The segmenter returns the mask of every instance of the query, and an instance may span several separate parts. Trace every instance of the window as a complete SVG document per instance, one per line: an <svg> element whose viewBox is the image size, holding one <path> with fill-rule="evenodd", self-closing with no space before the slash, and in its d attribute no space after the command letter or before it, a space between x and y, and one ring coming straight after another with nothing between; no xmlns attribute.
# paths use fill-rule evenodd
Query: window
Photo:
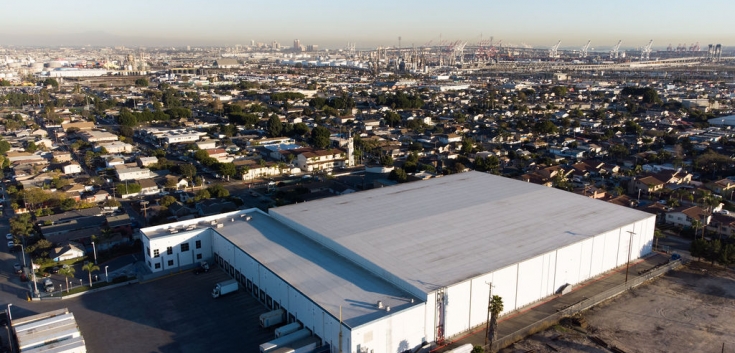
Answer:
<svg viewBox="0 0 735 353"><path fill-rule="evenodd" d="M197 254L196 257L197 260L201 260L202 258L202 254Z"/></svg>
<svg viewBox="0 0 735 353"><path fill-rule="evenodd" d="M168 255L172 255L173 253L172 247L168 246L170 247L167 247L167 253Z"/></svg>
<svg viewBox="0 0 735 353"><path fill-rule="evenodd" d="M246 286L249 291L252 291L253 285L252 281L249 279L247 279L247 286Z"/></svg>
<svg viewBox="0 0 735 353"><path fill-rule="evenodd" d="M257 298L259 290L258 286L255 284L253 284L253 295Z"/></svg>
<svg viewBox="0 0 735 353"><path fill-rule="evenodd" d="M153 255L156 259L157 258L160 256L159 251L160 250L157 249L153 250Z"/></svg>
<svg viewBox="0 0 735 353"><path fill-rule="evenodd" d="M181 246L181 252L185 252L189 251L189 244L187 241L186 243L182 243Z"/></svg>
<svg viewBox="0 0 735 353"><path fill-rule="evenodd" d="M266 293L261 289L259 293L260 293L260 301L263 303L265 303L266 299Z"/></svg>
<svg viewBox="0 0 735 353"><path fill-rule="evenodd" d="M150 248L148 247L146 247L146 253L147 253L150 258L151 256Z"/></svg>
<svg viewBox="0 0 735 353"><path fill-rule="evenodd" d="M174 261L172 260L168 260L168 266L174 266Z"/></svg>
<svg viewBox="0 0 735 353"><path fill-rule="evenodd" d="M155 263L155 269L160 269L161 267L161 263Z"/></svg>
<svg viewBox="0 0 735 353"><path fill-rule="evenodd" d="M267 295L266 296L266 303L269 309L273 309L273 302L271 297Z"/></svg>
<svg viewBox="0 0 735 353"><path fill-rule="evenodd" d="M196 240L195 243L195 247L196 249L200 249L202 245L201 244L201 240Z"/></svg>

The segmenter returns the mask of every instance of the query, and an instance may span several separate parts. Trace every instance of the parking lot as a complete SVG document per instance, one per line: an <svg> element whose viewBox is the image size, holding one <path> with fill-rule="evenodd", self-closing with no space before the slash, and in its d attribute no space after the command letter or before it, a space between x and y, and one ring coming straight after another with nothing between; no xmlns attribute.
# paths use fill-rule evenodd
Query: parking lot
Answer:
<svg viewBox="0 0 735 353"><path fill-rule="evenodd" d="M141 284L133 284L113 289L88 294L72 299L35 302L13 301L12 318L18 318L67 306L76 318L90 352L257 352L259 344L273 339L273 330L259 328L258 316L268 310L242 288L236 293L213 299L210 293L215 283L231 278L215 266L209 273L194 275L191 271Z"/></svg>

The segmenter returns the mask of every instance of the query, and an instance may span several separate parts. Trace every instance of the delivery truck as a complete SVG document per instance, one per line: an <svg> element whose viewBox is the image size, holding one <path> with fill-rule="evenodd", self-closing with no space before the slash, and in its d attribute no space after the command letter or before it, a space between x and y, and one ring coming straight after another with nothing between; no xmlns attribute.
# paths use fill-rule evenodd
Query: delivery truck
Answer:
<svg viewBox="0 0 735 353"><path fill-rule="evenodd" d="M260 315L259 319L261 327L266 328L274 326L280 324L284 322L284 309L278 309Z"/></svg>
<svg viewBox="0 0 735 353"><path fill-rule="evenodd" d="M212 291L212 297L217 298L220 296L234 292L238 290L238 282L233 279L226 281L217 283Z"/></svg>

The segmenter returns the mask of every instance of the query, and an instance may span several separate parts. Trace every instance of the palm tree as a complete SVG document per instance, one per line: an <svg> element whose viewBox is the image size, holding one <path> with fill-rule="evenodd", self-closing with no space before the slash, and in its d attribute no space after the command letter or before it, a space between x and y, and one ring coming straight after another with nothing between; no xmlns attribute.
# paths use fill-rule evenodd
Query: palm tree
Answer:
<svg viewBox="0 0 735 353"><path fill-rule="evenodd" d="M697 231L700 226L701 226L701 222L698 220L695 219L691 221L691 225L694 229L694 237L696 240Z"/></svg>
<svg viewBox="0 0 735 353"><path fill-rule="evenodd" d="M67 293L69 293L69 277L73 277L75 272L74 268L70 266L66 266L59 269L59 274L60 274L65 277L66 281L67 289Z"/></svg>
<svg viewBox="0 0 735 353"><path fill-rule="evenodd" d="M499 314L504 310L502 298L497 295L493 295L489 306L490 314L491 312L490 325L488 335L488 339L490 350L492 352L492 346L497 334L497 321Z"/></svg>
<svg viewBox="0 0 735 353"><path fill-rule="evenodd" d="M90 288L94 285L92 283L91 272L100 270L100 268L98 266L91 262L89 262L82 266L82 270L86 271L88 272Z"/></svg>

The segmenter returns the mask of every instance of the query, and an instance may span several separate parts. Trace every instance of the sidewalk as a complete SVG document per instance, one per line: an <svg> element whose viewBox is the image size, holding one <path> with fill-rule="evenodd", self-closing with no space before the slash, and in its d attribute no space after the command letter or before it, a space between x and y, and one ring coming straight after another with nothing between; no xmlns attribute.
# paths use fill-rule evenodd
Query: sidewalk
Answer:
<svg viewBox="0 0 735 353"><path fill-rule="evenodd" d="M535 306L527 308L520 312L513 313L499 319L497 339L501 339L521 329L538 322L560 311L591 297L625 283L626 267L622 267L602 276L577 285L571 292L562 296L554 296L544 302L537 303ZM434 350L433 352L444 352L468 343L474 345L484 346L486 329L484 325L465 335L451 338L451 342L445 346ZM660 264L668 261L669 256L664 254L655 254L631 264L628 274L628 280L638 277L638 272L648 270Z"/></svg>

